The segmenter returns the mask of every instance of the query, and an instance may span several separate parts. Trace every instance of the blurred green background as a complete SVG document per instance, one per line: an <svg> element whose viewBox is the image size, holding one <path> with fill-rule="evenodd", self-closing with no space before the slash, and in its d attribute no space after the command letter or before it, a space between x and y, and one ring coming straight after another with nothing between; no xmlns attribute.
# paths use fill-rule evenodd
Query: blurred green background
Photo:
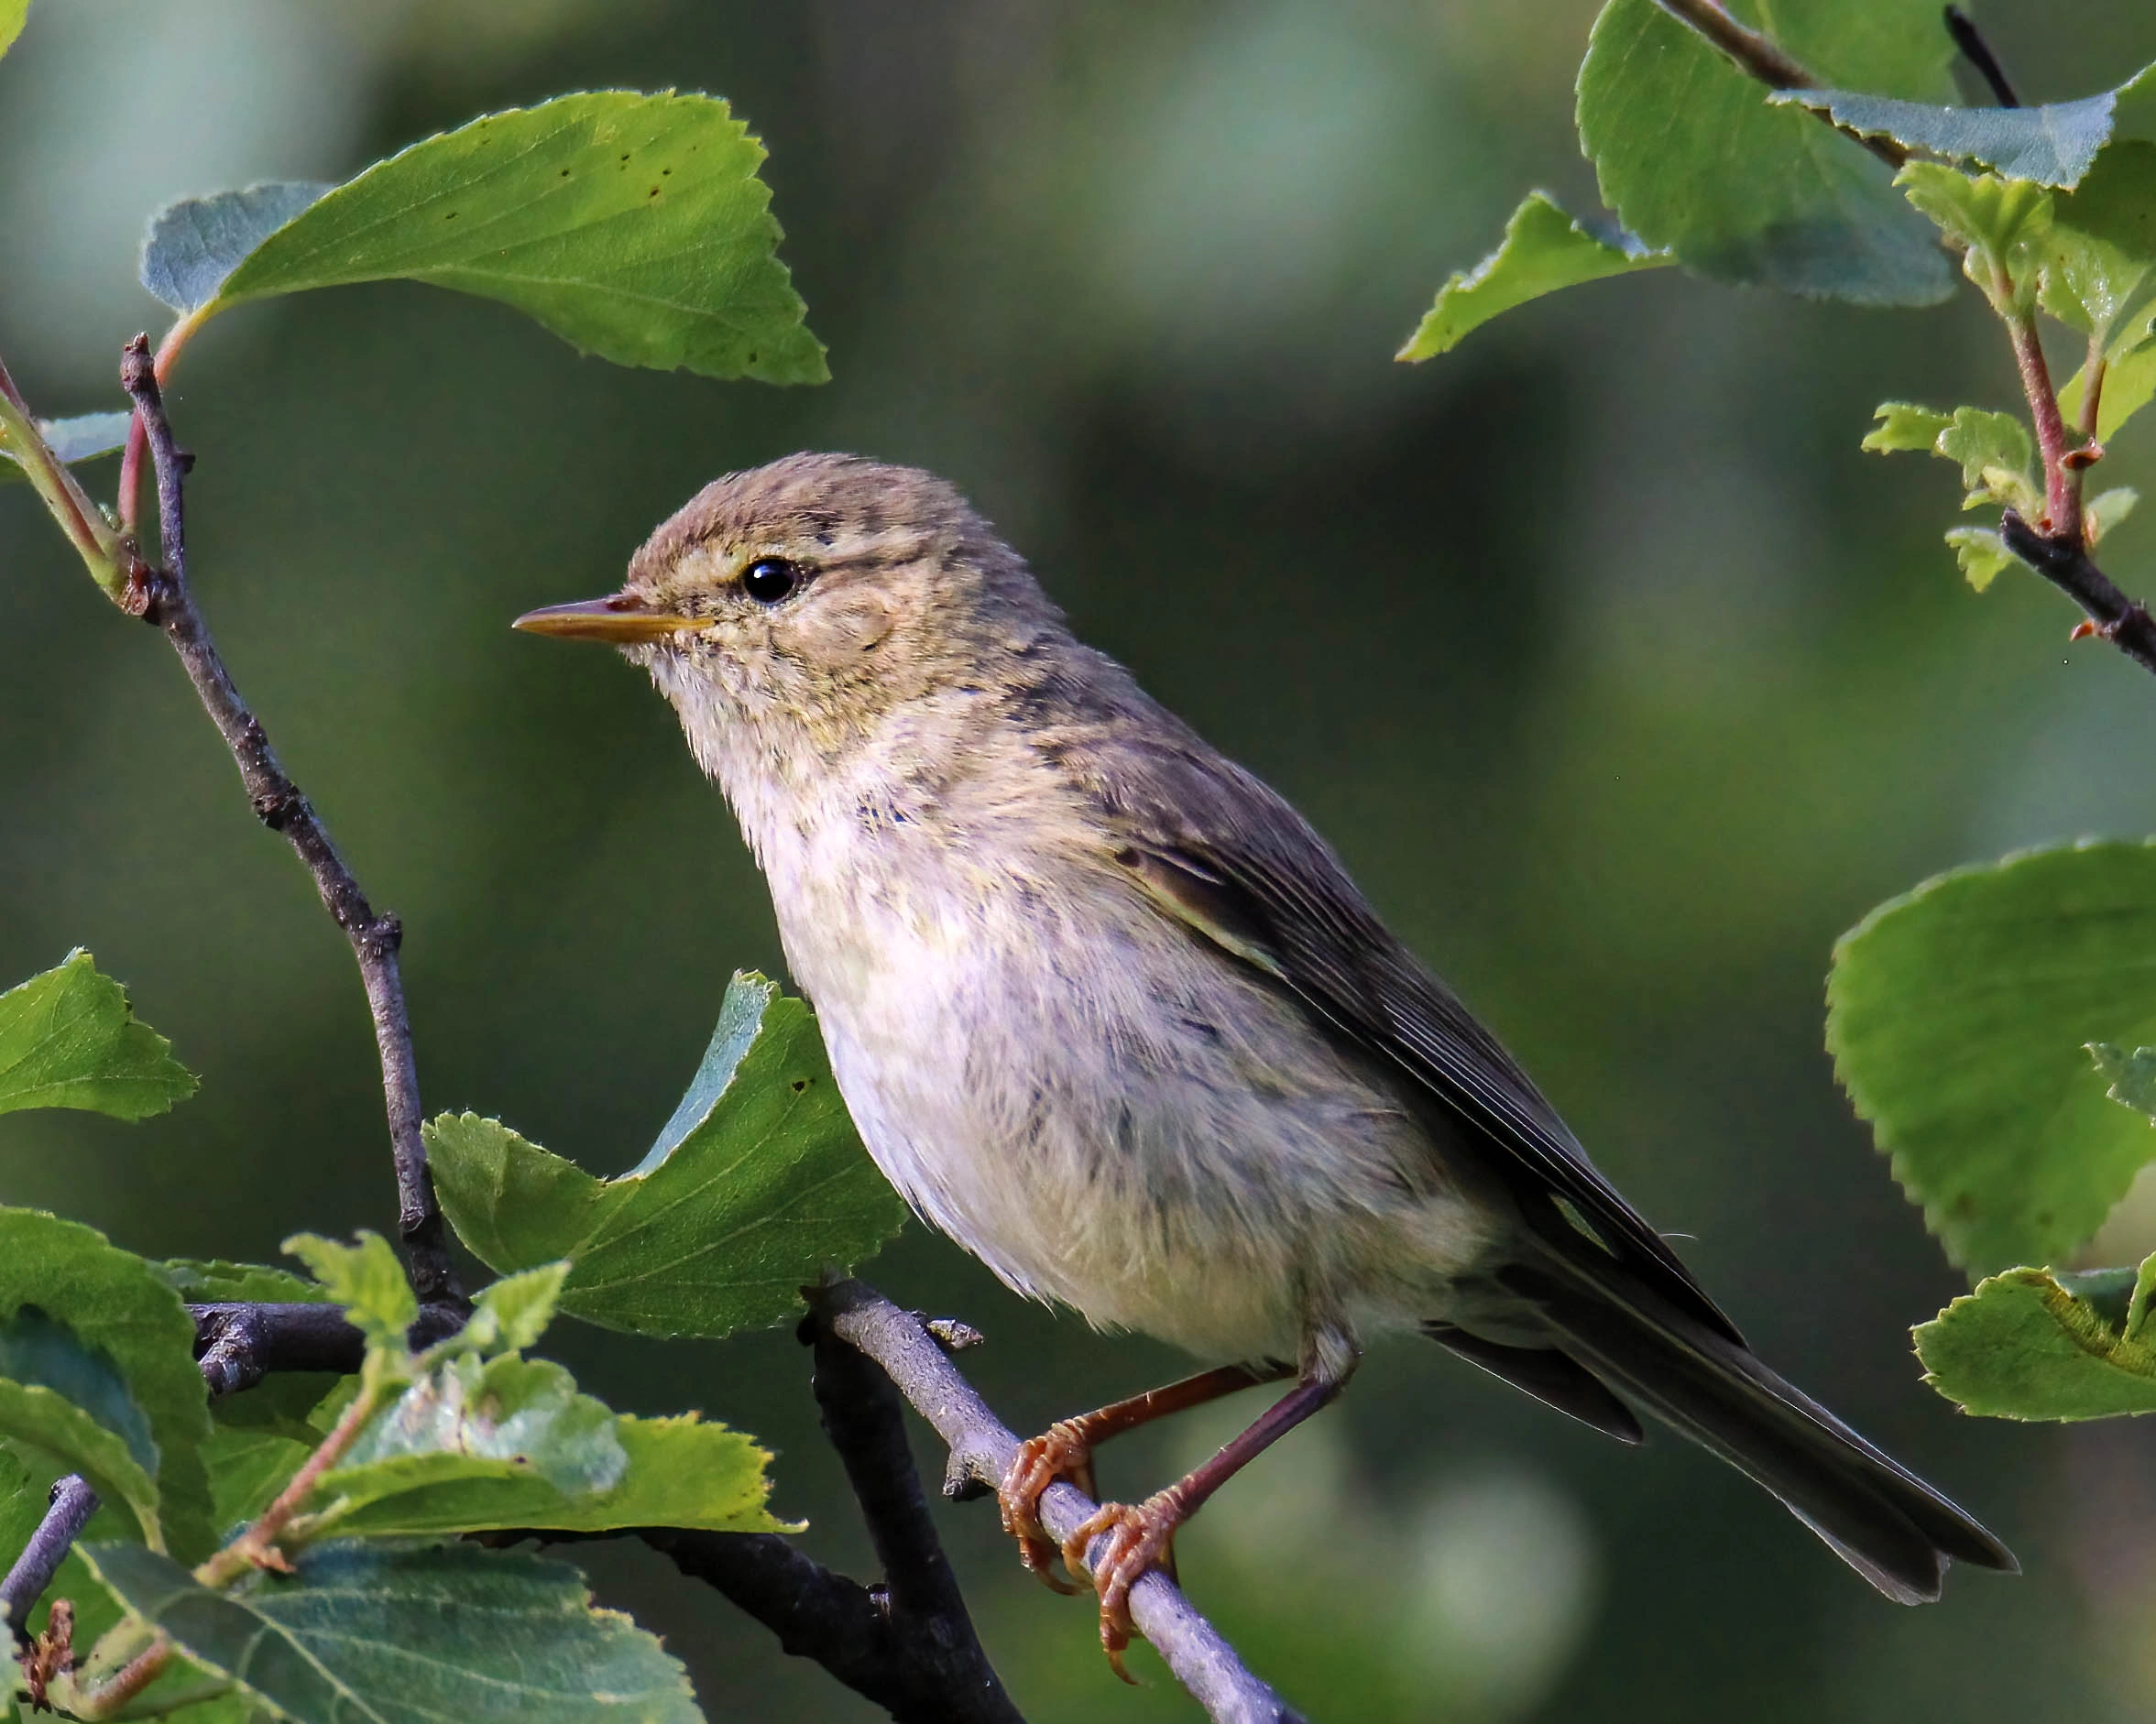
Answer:
<svg viewBox="0 0 2156 1724"><path fill-rule="evenodd" d="M1591 201L1568 110L1592 2L1183 5L642 0L41 1L0 73L0 347L41 412L112 408L119 342L162 316L133 281L141 224L163 200L266 178L333 177L472 114L582 86L684 86L728 95L765 139L789 258L837 381L800 392L611 369L494 305L408 286L342 290L236 313L194 345L175 379L200 594L238 677L378 902L399 911L427 1102L490 1111L600 1172L635 1161L692 1072L731 968L780 964L761 884L659 700L618 661L509 635L517 611L608 589L645 531L712 475L803 447L849 448L947 473L1029 554L1079 629L1314 817L1390 919L1516 1047L1620 1185L1668 1229L1768 1358L1984 1515L2022 1555L2022 1580L1956 1573L1941 1608L1888 1607L1748 1484L1673 1439L1627 1453L1417 1343L1377 1347L1344 1402L1252 1468L1182 1541L1183 1579L1257 1666L1319 1719L2125 1719L2156 1713L2156 1456L2136 1427L2030 1428L1958 1418L1920 1384L1904 1333L1958 1288L1834 1087L1821 1046L1822 978L1835 934L1928 872L2051 837L2156 830L2156 689L2027 577L1973 597L1937 540L1957 500L1948 468L1856 453L1879 398L2016 404L2007 348L1976 308L1871 314L1648 275L1548 300L1420 369L1389 360L1447 270L1480 256L1527 186ZM0 1119L0 1197L82 1216L141 1251L269 1257L287 1232L393 1220L371 1045L350 959L280 841L257 828L163 642L115 616L21 488L0 494L0 983L88 945L204 1080L197 1100L141 1128L50 1113ZM776 1446L780 1511L812 1517L809 1548L861 1574L871 1566L786 1334L661 1348L564 1326L555 1349L618 1406L703 1406ZM1026 1306L918 1227L870 1271L901 1302L965 1315L990 1337L969 1369L1023 1429L1179 1371L1166 1350ZM980 1503L944 1517L993 1655L1035 1723L1194 1715L1144 1653L1145 1689L1120 1691L1095 1650L1089 1609L1027 1581ZM639 1546L582 1552L605 1596L639 1610L690 1663L715 1719L853 1720L872 1712ZM2085 94L2156 56L2145 0L1990 1L1976 11L2032 98ZM1219 1439L1240 1405L1110 1450L1103 1483L1134 1495ZM2141 520L2106 556L2129 588L2156 587ZM2115 452L2111 477L2152 483L2146 431Z"/></svg>

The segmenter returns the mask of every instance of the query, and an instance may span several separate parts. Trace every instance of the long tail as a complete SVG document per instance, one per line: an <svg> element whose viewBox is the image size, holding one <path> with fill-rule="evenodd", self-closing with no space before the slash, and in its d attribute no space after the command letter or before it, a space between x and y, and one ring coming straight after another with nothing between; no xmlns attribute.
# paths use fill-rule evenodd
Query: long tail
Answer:
<svg viewBox="0 0 2156 1724"><path fill-rule="evenodd" d="M1615 1266L1582 1263L1555 1251L1499 1272L1503 1284L1541 1309L1558 1349L1650 1413L1728 1461L1772 1493L1884 1595L1904 1604L1936 1601L1950 1557L2008 1573L2019 1570L2012 1553L1977 1522L1767 1367L1748 1349L1669 1305Z"/></svg>

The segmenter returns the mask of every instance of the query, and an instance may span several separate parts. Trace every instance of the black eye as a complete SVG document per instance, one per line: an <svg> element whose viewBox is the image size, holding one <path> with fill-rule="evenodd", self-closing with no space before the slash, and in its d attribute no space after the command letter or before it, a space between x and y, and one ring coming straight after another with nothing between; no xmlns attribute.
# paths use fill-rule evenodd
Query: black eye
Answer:
<svg viewBox="0 0 2156 1724"><path fill-rule="evenodd" d="M760 604L771 606L780 603L795 591L801 582L801 573L793 564L779 559L764 558L752 562L742 574L742 585L748 595Z"/></svg>

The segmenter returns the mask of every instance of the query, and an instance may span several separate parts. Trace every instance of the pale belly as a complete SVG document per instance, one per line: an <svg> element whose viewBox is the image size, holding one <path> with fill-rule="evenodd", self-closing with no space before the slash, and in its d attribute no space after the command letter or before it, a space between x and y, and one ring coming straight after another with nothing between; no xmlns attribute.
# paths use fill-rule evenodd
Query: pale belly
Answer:
<svg viewBox="0 0 2156 1724"><path fill-rule="evenodd" d="M1321 1324L1350 1334L1443 1316L1456 1279L1488 1255L1494 1223L1456 1188L1428 1138L1371 1073L1354 1068L1264 984L1133 896L1067 881L1053 893L1007 876L964 893L862 881L839 903L824 893L779 894L788 962L816 1007L837 1080L872 1156L911 1204L1018 1290L1070 1305L1098 1326L1144 1331L1209 1358L1295 1358L1306 1336Z"/></svg>

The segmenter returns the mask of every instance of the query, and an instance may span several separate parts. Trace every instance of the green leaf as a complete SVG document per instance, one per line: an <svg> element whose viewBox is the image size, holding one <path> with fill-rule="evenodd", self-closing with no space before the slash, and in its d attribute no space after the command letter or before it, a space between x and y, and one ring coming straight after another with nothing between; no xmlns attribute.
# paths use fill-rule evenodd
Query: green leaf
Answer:
<svg viewBox="0 0 2156 1724"><path fill-rule="evenodd" d="M2101 1271L2096 1287L2085 1277L2061 1277L2041 1269L2017 1268L1984 1281L1912 1333L1930 1383L1972 1413L2027 1420L2076 1420L2156 1411L2156 1349L2128 1337L2089 1294L2107 1292L2113 1300L2140 1279L2131 1271Z"/></svg>
<svg viewBox="0 0 2156 1724"><path fill-rule="evenodd" d="M2140 1047L2129 1053L2107 1042L2091 1042L2086 1050L2107 1085L2107 1095L2111 1099L2156 1120L2156 1048Z"/></svg>
<svg viewBox="0 0 2156 1724"><path fill-rule="evenodd" d="M1528 195L1509 219L1500 246L1468 272L1455 272L1439 290L1432 307L1395 358L1419 362L1450 350L1468 333L1508 310L1560 289L1676 261L1669 254L1652 250L1621 230L1610 237L1590 230L1540 191Z"/></svg>
<svg viewBox="0 0 2156 1724"><path fill-rule="evenodd" d="M2108 442L2128 420L2156 398L2156 340L2151 340L2111 362L2107 368L2099 407L2096 434L2098 442ZM2059 390L2060 408L2069 423L2080 422L2085 379L2085 366Z"/></svg>
<svg viewBox="0 0 2156 1724"><path fill-rule="evenodd" d="M1952 423L1938 438L1937 453L1960 464L1966 494L1964 507L1995 503L2016 507L2031 516L2041 514L2042 496L2031 475L2034 445L2027 429L2017 416L1966 407L1956 408Z"/></svg>
<svg viewBox="0 0 2156 1724"><path fill-rule="evenodd" d="M521 1350L536 1344L553 1316L570 1265L564 1260L506 1277L483 1289L475 1301L473 1313L457 1337L482 1353Z"/></svg>
<svg viewBox="0 0 2156 1724"><path fill-rule="evenodd" d="M331 1300L345 1307L349 1320L366 1335L370 1353L378 1349L402 1357L407 1351L406 1333L419 1315L419 1306L394 1251L379 1235L363 1230L351 1247L316 1235L301 1234L284 1240L282 1249L304 1261Z"/></svg>
<svg viewBox="0 0 2156 1724"><path fill-rule="evenodd" d="M174 1259L153 1265L185 1302L196 1304L327 1303L332 1299L327 1288L279 1267L227 1261Z"/></svg>
<svg viewBox="0 0 2156 1724"><path fill-rule="evenodd" d="M40 1450L67 1469L82 1473L104 1499L127 1505L145 1541L159 1546L164 1543L159 1491L151 1471L131 1453L127 1442L53 1389L0 1379L0 1435Z"/></svg>
<svg viewBox="0 0 2156 1724"><path fill-rule="evenodd" d="M1963 526L1946 529L1943 540L1954 551L1961 573L1973 589L1981 593L2002 573L2019 561L2007 547L2001 534L1995 529Z"/></svg>
<svg viewBox="0 0 2156 1724"><path fill-rule="evenodd" d="M61 463L71 465L119 452L126 441L131 415L126 412L103 412L36 422L38 429ZM0 484L27 482L27 475L16 455L0 443Z"/></svg>
<svg viewBox="0 0 2156 1724"><path fill-rule="evenodd" d="M2010 179L2070 189L2085 176L2110 135L2116 93L2060 104L2019 108L1942 106L1841 91L1784 91L1770 99L1830 115L1836 125L1867 136L1879 136L1953 160L1978 162Z"/></svg>
<svg viewBox="0 0 2156 1724"><path fill-rule="evenodd" d="M371 1420L344 1460L323 1480L323 1494L356 1507L414 1487L474 1477L509 1478L534 1476L563 1496L605 1492L620 1482L629 1458L615 1432L615 1416L601 1402L578 1392L571 1374L558 1364L506 1355L486 1361L468 1354L446 1359L411 1384L396 1402Z"/></svg>
<svg viewBox="0 0 2156 1724"><path fill-rule="evenodd" d="M190 1562L206 1554L212 1544L210 1493L199 1449L210 1432L206 1389L193 1358L194 1326L179 1297L151 1263L112 1246L92 1228L38 1211L0 1207L0 1320L16 1324L27 1307L60 1317L79 1346L120 1372L129 1395L147 1418L155 1447L154 1469L167 1543L176 1555Z"/></svg>
<svg viewBox="0 0 2156 1724"><path fill-rule="evenodd" d="M195 1090L196 1079L170 1057L170 1042L133 1019L125 988L95 969L91 955L78 949L58 966L0 995L0 1113L24 1108L61 1107L97 1111L132 1121L166 1110Z"/></svg>
<svg viewBox="0 0 2156 1724"><path fill-rule="evenodd" d="M1937 453L1938 438L1954 423L1952 414L1905 402L1891 401L1881 403L1874 414L1879 423L1862 440L1861 450L1875 453L1916 452Z"/></svg>
<svg viewBox="0 0 2156 1724"><path fill-rule="evenodd" d="M1577 118L1583 147L1594 164L1603 201L1647 246L1671 251L1686 266L1712 278L1870 304L1934 304L1952 292L1952 267L1927 226L1896 197L1886 168L1860 146L1798 109L1769 106L1760 87L1651 0L1611 0L1597 19L1579 76ZM1866 8L1814 6L1822 37L1831 43L1831 26ZM1785 36L1790 50L1820 58L1814 43Z"/></svg>
<svg viewBox="0 0 2156 1724"><path fill-rule="evenodd" d="M2129 517L2138 503L2138 492L2129 487L2119 486L2108 489L2091 497L2085 507L2084 519L2085 536L2091 547L2096 544Z"/></svg>
<svg viewBox="0 0 2156 1724"><path fill-rule="evenodd" d="M268 183L171 203L153 216L143 246L139 271L142 287L173 310L187 316L213 306L228 278L262 243L334 188L323 182L286 181Z"/></svg>
<svg viewBox="0 0 2156 1724"><path fill-rule="evenodd" d="M2062 1260L2094 1232L2156 1149L2146 1122L2109 1101L2086 1044L2156 1045L2156 975L2145 956L2156 944L2156 846L2090 844L2034 852L1942 876L1878 908L1837 944L1828 987L1827 1042L1838 1076L1891 1161L1895 1176L1956 1263L1982 1273L2021 1263Z"/></svg>
<svg viewBox="0 0 2156 1724"><path fill-rule="evenodd" d="M181 1566L137 1545L87 1544L83 1552L101 1582L199 1663L240 1683L298 1724L700 1724L700 1716L681 1665L625 1616L594 1608L580 1573L564 1564L463 1544L389 1545L350 1540L319 1546L300 1555L295 1577L257 1576L224 1593L202 1588Z"/></svg>
<svg viewBox="0 0 2156 1724"><path fill-rule="evenodd" d="M49 1389L122 1439L137 1466L153 1475L158 1466L158 1449L149 1422L129 1391L122 1372L110 1357L87 1349L70 1329L34 1305L24 1305L0 1325L0 1376L19 1384Z"/></svg>
<svg viewBox="0 0 2156 1724"><path fill-rule="evenodd" d="M216 1526L227 1533L257 1518L318 1446L268 1428L219 1425L204 1446L203 1455L209 1473Z"/></svg>
<svg viewBox="0 0 2156 1724"><path fill-rule="evenodd" d="M784 383L825 381L824 350L804 326L804 309L774 250L781 236L758 171L766 152L723 101L704 95L611 91L575 94L488 116L413 146L335 189L264 237L218 281L203 315L256 299L338 285L398 278L426 282L512 304L578 348L622 364Z"/></svg>
<svg viewBox="0 0 2156 1724"><path fill-rule="evenodd" d="M849 1265L868 1256L902 1226L904 1209L864 1153L831 1076L820 1038L807 1007L762 977L742 974L729 987L712 1041L688 1093L645 1160L627 1175L599 1181L495 1121L470 1115L440 1117L428 1127L428 1143L444 1210L465 1242L489 1266L504 1273L566 1258L573 1265L561 1293L561 1309L606 1326L660 1336L716 1336L783 1319L798 1309L798 1290L829 1264Z"/></svg>
<svg viewBox="0 0 2156 1724"><path fill-rule="evenodd" d="M2145 339L2156 310L2156 145L2133 143L2108 149L2081 189L2054 200L2052 227L2046 248L2041 300L2048 311L2091 337L2108 357L2115 357Z"/></svg>
<svg viewBox="0 0 2156 1724"><path fill-rule="evenodd" d="M18 38L26 24L29 0L0 0L0 55L4 55Z"/></svg>
<svg viewBox="0 0 2156 1724"><path fill-rule="evenodd" d="M475 1468L458 1478L410 1486L336 1514L338 1532L376 1536L465 1533L523 1527L593 1533L653 1525L729 1532L797 1532L801 1526L774 1519L768 1511L770 1454L750 1437L689 1413L660 1419L617 1415L614 1431L628 1460L619 1482L603 1492L565 1494L528 1470L520 1475L505 1468L490 1476Z"/></svg>
<svg viewBox="0 0 2156 1724"><path fill-rule="evenodd" d="M2053 218L2052 194L2036 184L1988 175L1971 176L1943 164L1911 160L1894 177L1911 206L1932 219L1949 238L1965 248L1963 269L2003 317L2019 315L2032 308L2041 281L2044 249Z"/></svg>

